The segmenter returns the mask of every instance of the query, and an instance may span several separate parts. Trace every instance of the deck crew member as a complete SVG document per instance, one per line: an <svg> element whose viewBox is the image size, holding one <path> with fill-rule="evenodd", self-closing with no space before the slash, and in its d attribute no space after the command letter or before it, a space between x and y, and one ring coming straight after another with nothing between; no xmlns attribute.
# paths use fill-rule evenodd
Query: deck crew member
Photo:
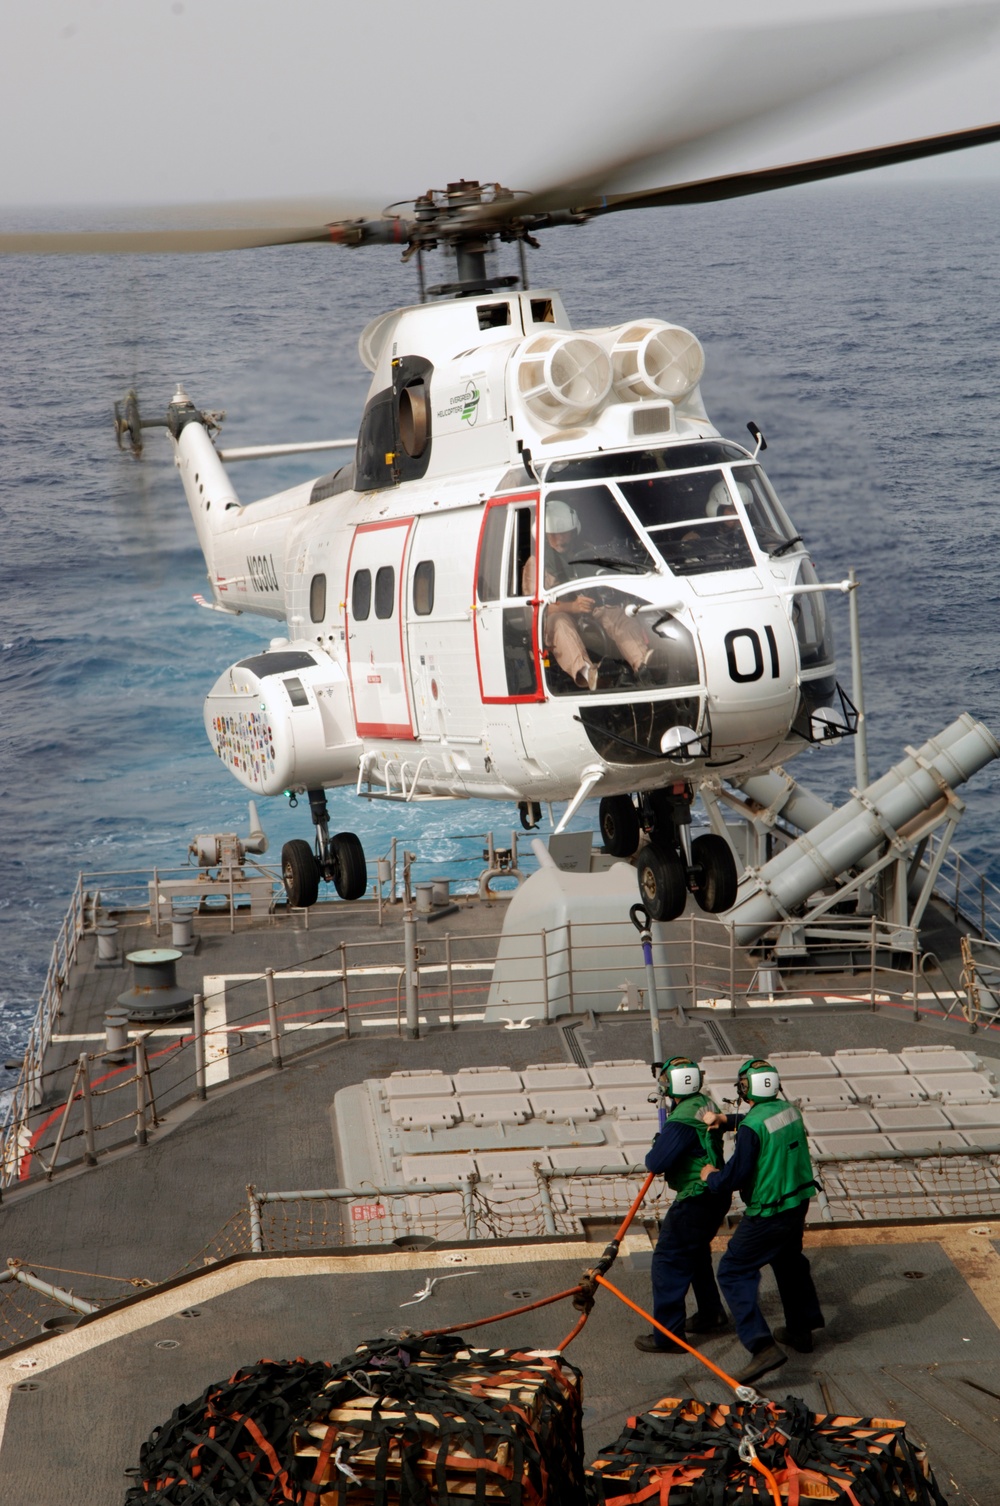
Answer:
<svg viewBox="0 0 1000 1506"><path fill-rule="evenodd" d="M825 1326L807 1259L802 1252L803 1232L808 1205L817 1190L802 1117L797 1107L778 1097L781 1081L771 1062L753 1057L742 1064L737 1081L739 1098L751 1106L743 1115L717 1116L712 1125L737 1130L734 1154L719 1172L706 1165L700 1173L710 1191L727 1195L739 1189L747 1208L719 1265L718 1281L751 1360L735 1378L746 1384L785 1363L788 1357L776 1342L758 1304L761 1267L771 1265L785 1315L785 1327L777 1330L777 1339L804 1353L812 1351L812 1331Z"/></svg>
<svg viewBox="0 0 1000 1506"><path fill-rule="evenodd" d="M713 1272L711 1243L729 1208L732 1194L709 1191L701 1178L702 1171L722 1167L722 1130L711 1128L708 1121L724 1119L713 1100L703 1091L700 1065L685 1056L675 1056L665 1063L659 1075L660 1091L673 1105L646 1159L647 1170L664 1176L676 1195L662 1223L652 1262L653 1317L673 1334L718 1332L728 1324ZM636 1348L650 1352L685 1352L656 1329L635 1339ZM685 1320L686 1294L692 1286L698 1308L691 1319Z"/></svg>
<svg viewBox="0 0 1000 1506"><path fill-rule="evenodd" d="M587 651L577 623L579 616L591 616L607 634L635 673L639 673L653 656L649 640L637 619L628 617L621 605L599 605L591 595L579 594L572 597L564 596L546 606L543 624L544 643L560 667L579 689L594 691L598 683L598 670ZM566 556L577 548L581 526L576 509L556 498L545 506L544 589L552 590L582 575L593 575L593 565L575 563ZM526 561L522 574L522 589L525 595L534 596L538 580L535 554Z"/></svg>

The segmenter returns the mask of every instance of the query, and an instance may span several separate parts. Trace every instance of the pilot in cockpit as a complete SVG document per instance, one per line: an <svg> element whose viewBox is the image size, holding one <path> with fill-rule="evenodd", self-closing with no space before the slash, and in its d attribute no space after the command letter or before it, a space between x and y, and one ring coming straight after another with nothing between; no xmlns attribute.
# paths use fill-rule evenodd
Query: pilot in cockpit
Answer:
<svg viewBox="0 0 1000 1506"><path fill-rule="evenodd" d="M581 690L597 690L599 670L588 653L578 626L578 618L590 616L611 639L637 676L648 663L654 650L637 618L628 617L621 605L599 605L593 597L581 593L572 597L562 597L546 606L543 626L545 647L551 652L559 666ZM575 564L573 557L581 552L581 523L575 508L560 500L551 500L545 511L544 589L551 590L581 576L594 574L592 557ZM525 595L534 596L537 582L536 560L533 554L526 562L522 574L522 589Z"/></svg>

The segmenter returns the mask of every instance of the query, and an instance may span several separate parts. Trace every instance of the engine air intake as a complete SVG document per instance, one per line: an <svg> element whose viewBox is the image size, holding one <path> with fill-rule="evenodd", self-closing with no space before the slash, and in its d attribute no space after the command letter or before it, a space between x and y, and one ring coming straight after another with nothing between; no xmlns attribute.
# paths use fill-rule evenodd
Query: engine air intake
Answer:
<svg viewBox="0 0 1000 1506"><path fill-rule="evenodd" d="M605 401L611 389L612 375L611 361L606 351L597 341L583 336L545 333L533 337L527 341L518 358L516 377L517 391L531 413L543 422L556 427L564 427L577 422L593 412Z"/></svg>

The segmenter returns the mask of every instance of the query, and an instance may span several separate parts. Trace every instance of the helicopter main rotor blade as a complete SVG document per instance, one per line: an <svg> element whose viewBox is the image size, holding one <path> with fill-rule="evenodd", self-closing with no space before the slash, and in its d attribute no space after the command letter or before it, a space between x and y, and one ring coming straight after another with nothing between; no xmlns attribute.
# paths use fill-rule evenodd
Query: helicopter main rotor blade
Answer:
<svg viewBox="0 0 1000 1506"><path fill-rule="evenodd" d="M621 195L608 195L602 202L580 209L590 217L635 208L709 203L847 175L880 167L941 155L971 147L1000 141L1000 122L954 132L794 163L730 174Z"/></svg>
<svg viewBox="0 0 1000 1506"><path fill-rule="evenodd" d="M204 253L316 242L341 242L350 237L343 227L360 220L373 223L382 213L379 201L329 197L167 206L108 211L108 218L131 219L133 224L146 222L143 228L58 231L34 230L0 232L0 254L108 254ZM387 227L396 222L386 220Z"/></svg>
<svg viewBox="0 0 1000 1506"><path fill-rule="evenodd" d="M681 84L675 84L661 125L617 154L519 198L518 213L525 218L560 212L589 214L615 207L672 202L655 196L679 185L709 180L698 172L707 151L745 152L749 131L811 124L815 110L871 103L873 85L910 83L930 70L939 71L943 60L965 58L996 32L1000 11L996 0L975 4L760 28L725 37L726 47L711 59L711 71L706 71L704 44L693 56L693 67ZM469 218L485 226L502 217L503 208L487 205ZM958 148L934 147L916 156Z"/></svg>
<svg viewBox="0 0 1000 1506"><path fill-rule="evenodd" d="M34 232L0 233L0 254L31 254L114 255L170 253L205 253L317 242L343 242L350 239L350 221L339 224L292 228L152 230L142 231ZM391 227L400 222L386 221L386 240L407 240L404 232L391 233Z"/></svg>

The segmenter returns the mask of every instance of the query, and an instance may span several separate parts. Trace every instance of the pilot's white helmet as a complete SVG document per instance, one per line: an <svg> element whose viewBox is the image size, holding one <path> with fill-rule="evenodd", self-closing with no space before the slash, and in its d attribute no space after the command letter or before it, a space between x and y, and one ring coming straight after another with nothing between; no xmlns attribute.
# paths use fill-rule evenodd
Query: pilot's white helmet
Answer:
<svg viewBox="0 0 1000 1506"><path fill-rule="evenodd" d="M545 530L547 534L566 534L579 532L581 527L578 515L574 508L558 498L546 503L545 512Z"/></svg>
<svg viewBox="0 0 1000 1506"><path fill-rule="evenodd" d="M705 510L707 516L716 517L722 510L734 511L736 506L726 481L721 479L712 488L709 494Z"/></svg>

